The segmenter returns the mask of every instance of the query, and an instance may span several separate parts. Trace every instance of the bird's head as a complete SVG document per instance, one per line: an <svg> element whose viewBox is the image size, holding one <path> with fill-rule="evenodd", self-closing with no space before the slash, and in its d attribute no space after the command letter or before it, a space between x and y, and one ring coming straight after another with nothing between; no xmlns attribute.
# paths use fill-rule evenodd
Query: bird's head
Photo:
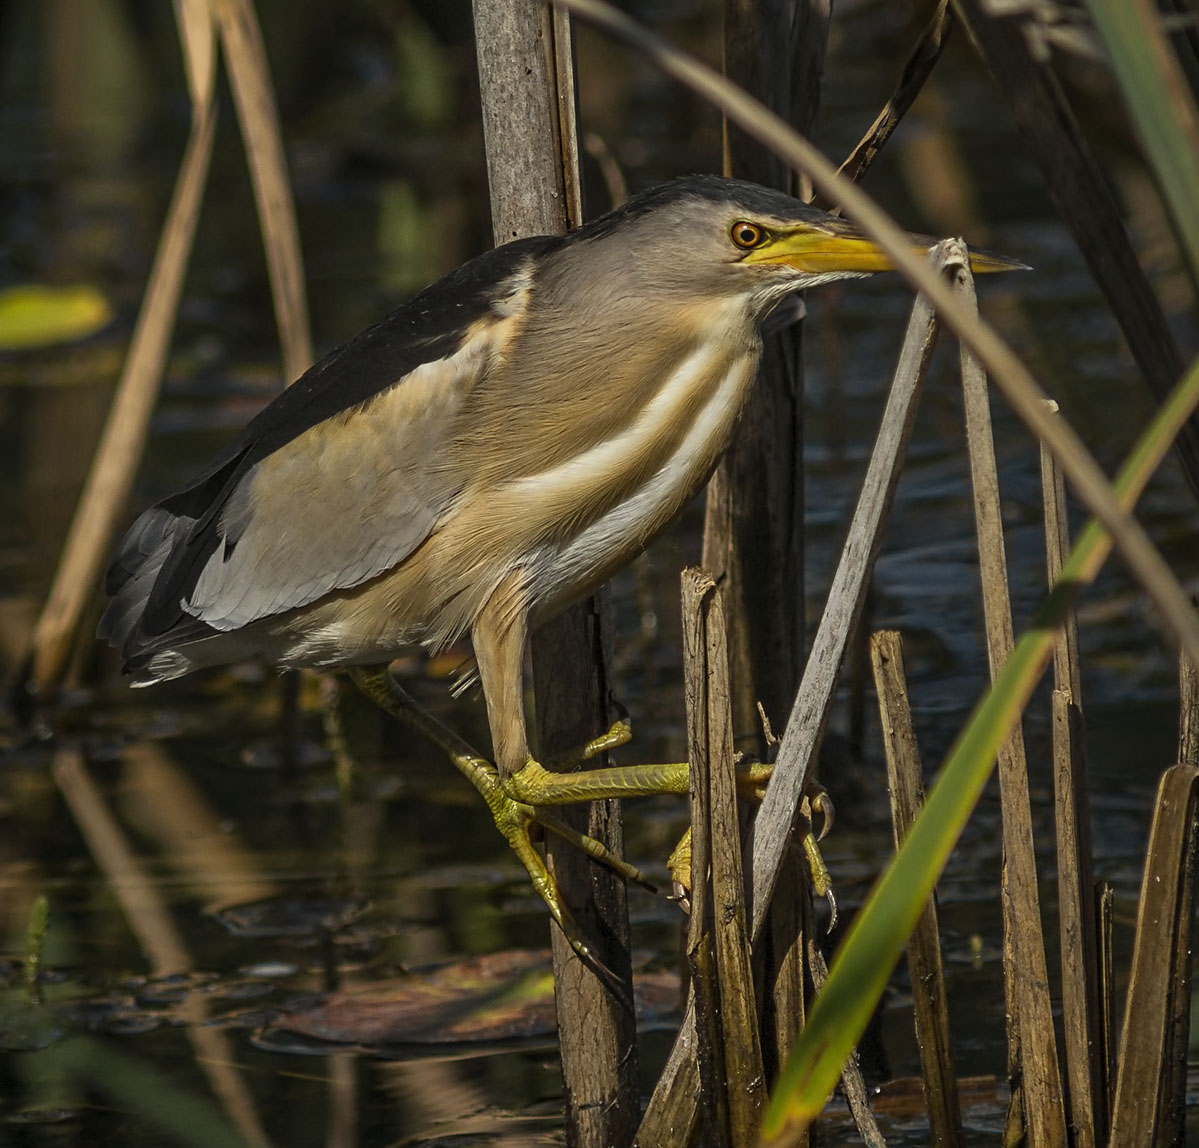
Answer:
<svg viewBox="0 0 1199 1148"><path fill-rule="evenodd" d="M752 183L708 176L680 178L632 198L623 207L593 222L575 235L587 248L593 275L610 261L614 275L631 276L658 284L676 300L742 298L756 315L763 316L788 294L823 283L892 269L894 264L881 248L851 223L778 192ZM971 252L971 269L976 273L1024 268L1024 264L984 252ZM936 240L912 233L909 237L915 251L927 251Z"/></svg>

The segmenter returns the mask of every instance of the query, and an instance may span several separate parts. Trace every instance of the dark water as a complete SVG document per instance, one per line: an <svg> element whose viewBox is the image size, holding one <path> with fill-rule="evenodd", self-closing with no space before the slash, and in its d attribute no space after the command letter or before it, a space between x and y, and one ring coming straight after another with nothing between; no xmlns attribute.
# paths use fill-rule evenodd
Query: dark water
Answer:
<svg viewBox="0 0 1199 1148"><path fill-rule="evenodd" d="M0 788L0 1026L13 1050L0 1069L0 1145L224 1143L227 1120L258 1142L352 1144L557 1143L560 1087L552 1035L506 1031L377 1056L331 1050L279 1027L333 982L394 992L401 970L547 944L548 922L473 792L437 757L344 689L336 706L305 682L290 727L300 761L279 766L282 691L275 675L245 666L135 693L122 686L107 655L85 648L53 741L31 741L6 724ZM11 679L49 581L140 300L186 128L187 108L168 9L134 2L11 2L0 10L0 283L93 282L110 295L119 317L101 336L67 349L0 356L0 666ZM490 242L467 4L301 6L259 3L281 101L318 348L328 349ZM1115 466L1151 409L1142 382L987 78L960 38L869 182L869 189L912 229L965 236L1034 264L1035 273L983 284L983 310L1026 359L1104 465ZM935 364L876 577L873 625L903 629L919 739L932 770L985 681L968 481L953 356L943 347ZM282 385L266 277L232 106L225 106L210 190L136 502L144 506L185 479ZM1175 751L1175 669L1144 598L1114 565L1084 599L1080 618L1098 873L1116 888L1117 948L1127 953L1154 782ZM900 283L885 277L812 294L807 338L809 590L815 618L863 471L910 298ZM610 149L632 187L718 165L719 121L645 66L584 30L579 70L584 127ZM963 1074L1003 1076L1003 999L998 977L999 810L988 792L940 886L958 1066ZM684 741L675 577L698 553L698 507L615 583L618 683L634 718L638 758L677 758ZM850 149L883 100L912 34L901 6L857 4L837 16L820 141L834 158ZM825 769L842 817L825 850L846 913L860 900L891 849L881 765L870 720L862 753ZM1090 131L1185 347L1196 348L1195 311L1113 100L1083 87ZM994 411L1017 628L1043 592L1037 448L1000 404ZM1143 500L1145 522L1184 580L1196 578L1196 511L1171 461ZM19 967L30 905L40 893L50 901L45 990L65 1037L29 1025ZM868 1066L876 1080L919 1071L903 978L887 999ZM1051 797L1044 698L1026 720L1046 909L1053 910ZM672 968L680 917L670 902L633 892L635 945L647 975ZM680 803L661 799L630 808L629 853L656 875L684 823ZM412 667L412 688L474 742L487 742L479 699L450 699L445 666ZM719 18L690 4L653 5L646 17L716 60ZM640 1055L647 1089L669 1044L669 994L657 998ZM968 1110L972 1143L997 1144L1003 1106L978 1102ZM888 1118L896 1142L925 1143L918 1119ZM328 713L345 731L341 765L327 747ZM604 184L589 160L590 203L604 205ZM840 745L854 728L848 704L834 721ZM351 1045L363 1018L341 1027Z"/></svg>

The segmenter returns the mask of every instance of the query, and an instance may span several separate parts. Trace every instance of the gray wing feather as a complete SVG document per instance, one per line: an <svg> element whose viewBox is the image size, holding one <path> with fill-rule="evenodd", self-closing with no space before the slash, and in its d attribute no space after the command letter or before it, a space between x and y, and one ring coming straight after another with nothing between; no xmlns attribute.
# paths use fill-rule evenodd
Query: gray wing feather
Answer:
<svg viewBox="0 0 1199 1148"><path fill-rule="evenodd" d="M332 590L352 588L399 564L426 539L461 489L461 479L436 464L462 402L486 366L486 341L480 340L451 357L422 365L393 387L346 414L323 421L249 469L232 492L216 525L219 541L182 606L185 612L216 630L227 631L311 603Z"/></svg>

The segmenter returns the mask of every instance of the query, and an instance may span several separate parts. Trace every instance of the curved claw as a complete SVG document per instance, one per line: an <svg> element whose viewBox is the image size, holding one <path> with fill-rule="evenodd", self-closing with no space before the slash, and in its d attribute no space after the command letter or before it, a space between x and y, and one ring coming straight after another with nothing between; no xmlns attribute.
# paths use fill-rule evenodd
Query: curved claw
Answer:
<svg viewBox="0 0 1199 1148"><path fill-rule="evenodd" d="M622 747L632 741L632 728L629 714L623 707L617 706L619 716L606 732L587 742L571 759L577 761L591 760L603 753Z"/></svg>
<svg viewBox="0 0 1199 1148"><path fill-rule="evenodd" d="M822 835L817 835L809 822L806 828L801 831L800 838L806 857L811 880L812 890L815 895L825 897L830 909L830 919L827 932L831 932L835 928L838 917L838 910L833 888L832 878L820 851L818 843Z"/></svg>
<svg viewBox="0 0 1199 1148"><path fill-rule="evenodd" d="M816 841L822 841L831 830L835 821L835 806L827 790L815 780L809 780L804 800L806 814L815 831L815 819L818 814L820 818L820 827L816 834Z"/></svg>

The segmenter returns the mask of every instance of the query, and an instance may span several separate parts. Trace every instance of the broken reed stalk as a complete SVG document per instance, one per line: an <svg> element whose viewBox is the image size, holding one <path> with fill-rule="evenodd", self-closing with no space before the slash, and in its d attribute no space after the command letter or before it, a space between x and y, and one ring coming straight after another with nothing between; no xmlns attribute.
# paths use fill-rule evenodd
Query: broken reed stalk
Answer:
<svg viewBox="0 0 1199 1148"><path fill-rule="evenodd" d="M688 759L691 763L692 905L687 944L702 1042L716 1042L699 1055L702 1101L714 1122L709 1130L713 1143L740 1148L753 1143L767 1099L748 937L734 763L733 730L726 626L722 596L711 576L701 569L687 568L681 575L684 649L684 682L688 729Z"/></svg>
<svg viewBox="0 0 1199 1148"><path fill-rule="evenodd" d="M1183 885L1179 892L1180 917L1174 940L1175 947L1174 962L1176 981L1173 987L1172 1006L1164 1053L1166 1064L1157 1116L1156 1148L1182 1148L1186 1137L1186 1110L1192 969L1190 956L1193 949L1193 921L1187 907L1194 904L1195 857L1194 852L1198 838L1196 826L1192 824L1189 840L1183 843L1187 853L1184 863ZM1183 765L1199 769L1199 668L1182 652L1179 661L1180 708L1178 761Z"/></svg>
<svg viewBox="0 0 1199 1148"><path fill-rule="evenodd" d="M1134 949L1121 1038L1108 1148L1142 1148L1152 1145L1185 1143L1185 1057L1190 1004L1189 969L1194 909L1194 875L1197 820L1199 816L1199 768L1178 764L1166 770L1159 785L1138 909ZM1180 1077L1184 1086L1173 1096L1167 1091ZM1170 1062L1182 1058L1181 1070Z"/></svg>
<svg viewBox="0 0 1199 1148"><path fill-rule="evenodd" d="M958 1083L954 1064L935 898L930 898L908 943L907 953L917 1041L920 1054L932 1145L936 1148L963 1148L964 1139ZM895 844L898 849L923 804L923 771L911 715L904 672L901 637L897 631L880 631L871 636L870 657L879 704L883 743L891 801Z"/></svg>
<svg viewBox="0 0 1199 1148"><path fill-rule="evenodd" d="M1009 1074L1013 1082L1012 1115L1020 1103L1032 1145L1054 1145L1066 1143L1065 1117L1040 912L1027 766L1021 728L1018 722L998 753L998 765L1003 831L1003 864L1001 878L1004 936L1004 981L1009 1023ZM985 373L979 361L962 346L961 368L968 453L970 460L990 676L993 682L1011 655L1014 643L997 472ZM977 305L970 271L963 258L952 277L955 291L973 310Z"/></svg>
<svg viewBox="0 0 1199 1148"><path fill-rule="evenodd" d="M475 0L473 7L494 234L497 245L525 235L558 233L581 221L573 92L560 87L573 74L568 21L562 13L555 20L538 0ZM547 842L547 858L558 885L600 962L615 975L618 985L612 985L576 955L558 929L551 929L568 1143L581 1148L621 1147L631 1142L639 1117L635 1022L633 1014L627 904L622 880L569 845ZM606 612L600 596L574 606L531 637L540 755L544 761L585 742L609 724L607 664L604 656ZM562 809L562 818L620 854L624 845L618 801Z"/></svg>
<svg viewBox="0 0 1199 1148"><path fill-rule="evenodd" d="M757 382L741 417L735 439L707 485L701 565L720 583L728 621L733 714L736 733L747 746L750 731L757 731L757 752L765 760L769 750L757 707L776 722L786 713L798 682L805 643L803 324L799 322L765 337ZM724 0L724 74L800 130L810 134L817 116L830 18L830 0ZM767 1079L773 1079L798 1035L804 1010L804 949L798 900L810 897L802 871L790 862L784 875L788 893L775 899L767 936L758 946ZM776 155L727 119L723 126L723 173L795 193L793 178Z"/></svg>
<svg viewBox="0 0 1199 1148"><path fill-rule="evenodd" d="M1095 1148L1105 1142L1107 1126L1107 1084L1099 977L1099 953L1096 929L1089 787L1084 756L1084 733L1081 703L1081 675L1076 620L1072 608L1056 637L1053 662L1052 733L1064 1050L1074 1148ZM1058 580L1070 546L1064 478L1049 452L1041 448L1041 463L1048 583L1051 588Z"/></svg>

